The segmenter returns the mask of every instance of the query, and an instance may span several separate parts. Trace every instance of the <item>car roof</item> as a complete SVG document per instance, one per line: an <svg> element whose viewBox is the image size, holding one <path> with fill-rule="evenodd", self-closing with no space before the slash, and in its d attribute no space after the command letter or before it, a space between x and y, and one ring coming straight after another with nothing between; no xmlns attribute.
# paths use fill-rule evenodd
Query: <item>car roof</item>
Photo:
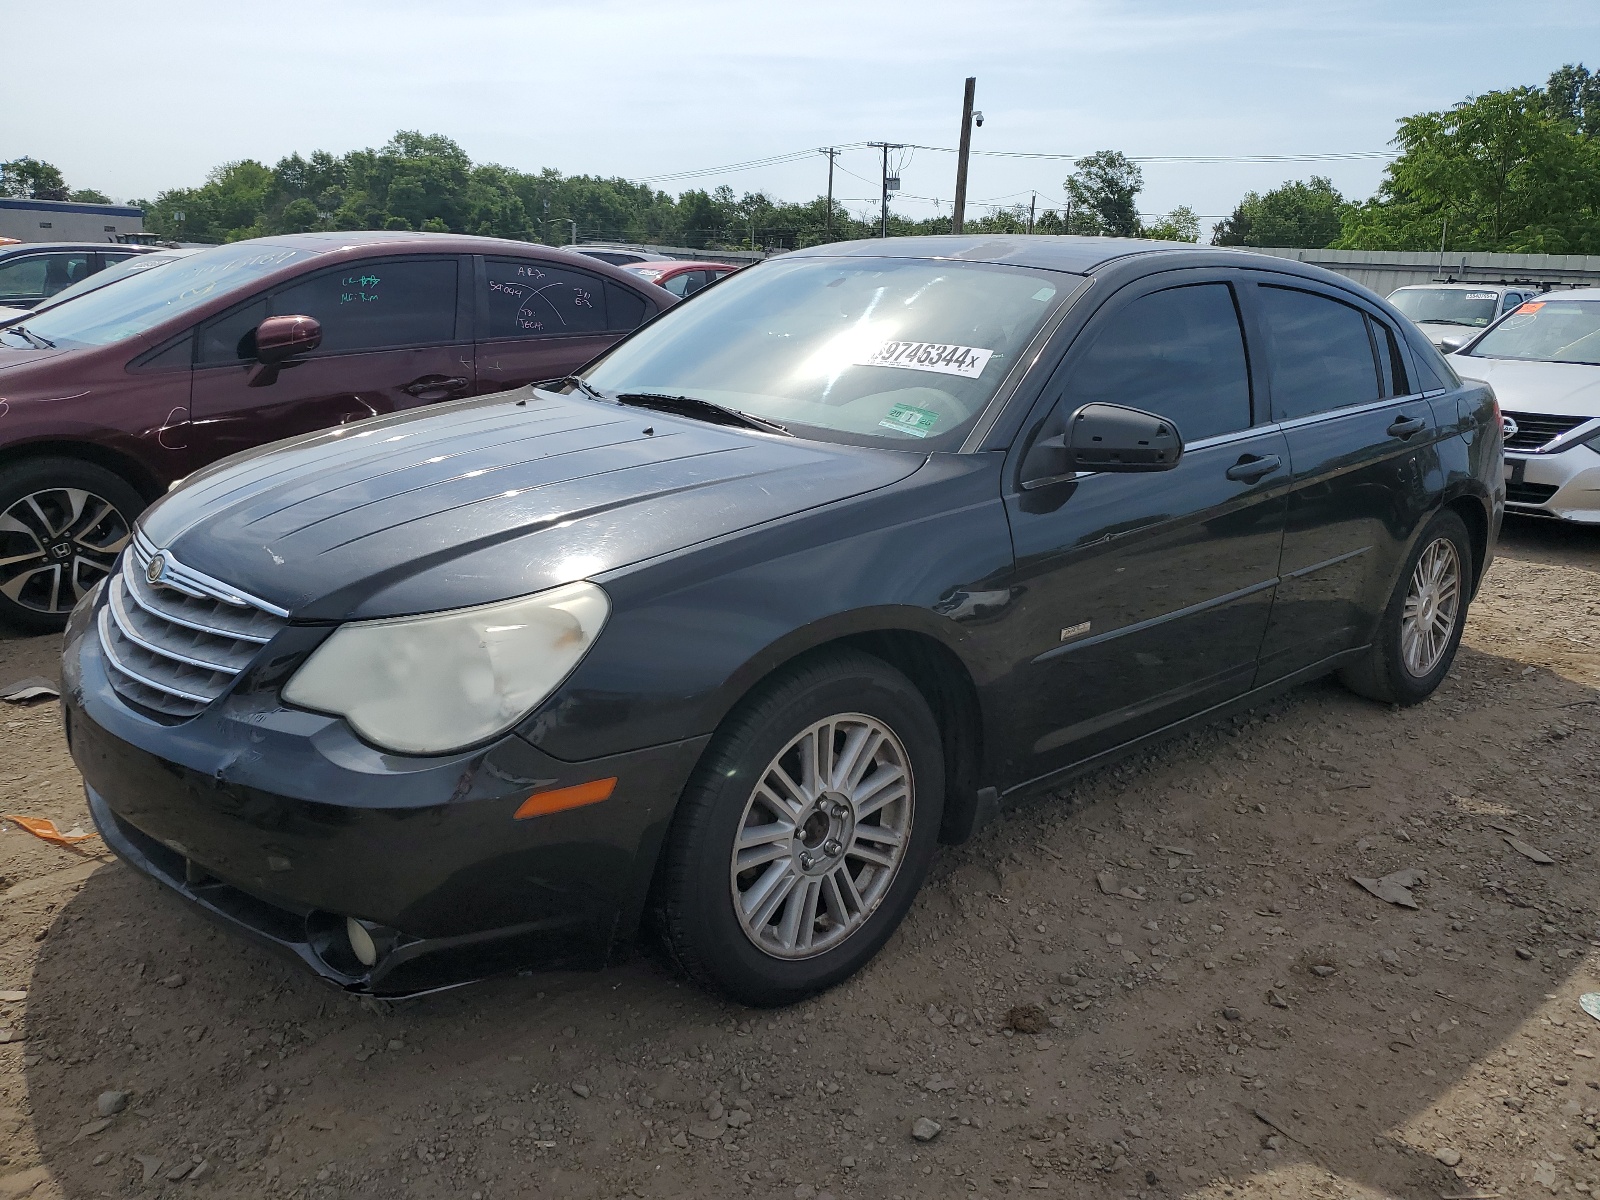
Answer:
<svg viewBox="0 0 1600 1200"><path fill-rule="evenodd" d="M642 268L662 271L664 273L674 274L690 270L703 270L708 269L731 270L738 269L738 264L700 260L685 260L661 259L625 265L624 269L633 269Z"/></svg>
<svg viewBox="0 0 1600 1200"><path fill-rule="evenodd" d="M148 252L159 247L133 246L110 242L59 241L57 242L24 242L0 245L0 255L10 255L24 252L78 250L94 251L115 250L130 250L140 253Z"/></svg>
<svg viewBox="0 0 1600 1200"><path fill-rule="evenodd" d="M1530 284L1476 283L1452 281L1450 282L1440 281L1407 285L1395 289L1395 291L1419 289L1452 289L1482 291L1499 289L1524 291L1536 285Z"/></svg>
<svg viewBox="0 0 1600 1200"><path fill-rule="evenodd" d="M1219 265L1254 266L1324 279L1327 273L1300 262L1233 247L1200 246L1194 243L1124 238L1037 234L1033 235L939 235L870 239L830 244L793 251L782 257L883 257L960 260L1039 268L1088 275L1113 263L1136 257L1160 256L1173 258L1170 267Z"/></svg>
<svg viewBox="0 0 1600 1200"><path fill-rule="evenodd" d="M291 247L313 253L332 253L340 250L379 247L386 249L465 253L519 252L541 254L568 254L569 248L516 240L465 234L380 230L326 231L274 235L251 240L251 244L266 244Z"/></svg>

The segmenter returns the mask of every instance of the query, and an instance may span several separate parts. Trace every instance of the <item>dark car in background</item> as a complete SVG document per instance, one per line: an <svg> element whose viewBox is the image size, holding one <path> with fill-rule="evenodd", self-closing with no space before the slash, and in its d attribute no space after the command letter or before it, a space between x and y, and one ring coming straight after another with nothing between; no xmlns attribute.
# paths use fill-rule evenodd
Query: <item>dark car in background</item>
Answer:
<svg viewBox="0 0 1600 1200"><path fill-rule="evenodd" d="M873 957L910 907L939 841L961 841L997 804L1303 681L1336 671L1357 693L1399 705L1426 699L1449 671L1471 599L1492 557L1504 507L1498 410L1488 387L1464 384L1412 325L1372 293L1328 271L1274 257L1117 239L987 236L890 239L804 249L741 272L629 337L571 380L311 434L196 473L143 516L116 574L75 610L64 645L66 736L106 843L137 869L349 990L403 995L518 966L600 966L626 947L645 916L689 975L749 1004L784 1003L840 981Z"/></svg>
<svg viewBox="0 0 1600 1200"><path fill-rule="evenodd" d="M107 574L142 508L175 481L209 462L269 442L396 411L567 375L678 298L614 267L532 244L454 235L342 232L279 236L213 247L0 328L0 617L29 629L60 628L78 598Z"/></svg>
<svg viewBox="0 0 1600 1200"><path fill-rule="evenodd" d="M71 286L114 264L151 251L154 247L100 243L21 243L0 247L0 308L31 309Z"/></svg>
<svg viewBox="0 0 1600 1200"><path fill-rule="evenodd" d="M622 268L683 298L693 294L712 283L742 268L737 264L698 261L661 260L627 265Z"/></svg>

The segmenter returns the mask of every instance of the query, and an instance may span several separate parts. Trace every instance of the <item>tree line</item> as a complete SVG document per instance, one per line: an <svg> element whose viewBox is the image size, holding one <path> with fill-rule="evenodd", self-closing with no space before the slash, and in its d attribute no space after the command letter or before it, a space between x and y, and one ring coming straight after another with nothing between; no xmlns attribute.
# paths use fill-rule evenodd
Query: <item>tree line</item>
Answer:
<svg viewBox="0 0 1600 1200"><path fill-rule="evenodd" d="M177 241L216 242L311 230L389 229L468 233L558 244L578 238L717 249L793 248L878 235L879 221L859 219L836 201L784 202L761 192L691 189L676 195L624 179L477 164L449 137L402 130L379 149L289 155L271 166L248 159L218 165L200 186L171 189L132 204L144 209L146 229ZM1407 250L1436 249L1563 253L1600 253L1600 78L1578 63L1556 70L1542 86L1485 92L1444 110L1403 118L1394 142L1398 151L1374 197L1352 203L1324 176L1289 181L1265 193L1248 192L1229 216L1211 228L1211 242L1222 245ZM1187 205L1146 221L1137 209L1144 182L1139 164L1110 149L1078 159L1064 185L1066 205L1034 213L1022 204L966 221L966 230L978 233L1040 232L1199 241L1199 220ZM23 158L0 164L0 195L107 202L102 192L68 189L60 171L45 161ZM890 237L949 232L950 217L915 218L889 213Z"/></svg>

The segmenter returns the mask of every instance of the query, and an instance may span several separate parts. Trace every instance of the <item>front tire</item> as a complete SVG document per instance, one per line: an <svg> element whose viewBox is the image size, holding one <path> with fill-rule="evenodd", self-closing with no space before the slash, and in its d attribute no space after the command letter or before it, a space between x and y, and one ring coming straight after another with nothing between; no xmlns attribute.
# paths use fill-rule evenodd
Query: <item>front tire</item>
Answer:
<svg viewBox="0 0 1600 1200"><path fill-rule="evenodd" d="M924 698L904 676L877 658L850 650L816 655L761 685L721 726L680 799L658 878L656 911L661 933L673 961L696 982L749 1005L770 1006L796 1002L846 979L875 955L906 915L934 855L943 807L943 758L938 726Z"/></svg>
<svg viewBox="0 0 1600 1200"><path fill-rule="evenodd" d="M0 468L0 619L29 633L60 632L77 601L108 575L145 505L137 491L119 476L97 465L73 458L38 458Z"/></svg>
<svg viewBox="0 0 1600 1200"><path fill-rule="evenodd" d="M1385 610L1366 660L1340 671L1341 681L1357 694L1386 703L1410 706L1430 697L1451 667L1463 632L1473 583L1471 544L1465 524L1455 512L1443 511L1436 515L1423 530Z"/></svg>

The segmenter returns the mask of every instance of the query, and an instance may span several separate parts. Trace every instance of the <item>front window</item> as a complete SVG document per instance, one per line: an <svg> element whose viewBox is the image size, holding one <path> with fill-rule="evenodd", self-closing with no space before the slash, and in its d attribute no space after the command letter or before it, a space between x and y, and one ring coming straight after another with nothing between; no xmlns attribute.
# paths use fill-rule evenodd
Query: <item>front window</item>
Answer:
<svg viewBox="0 0 1600 1200"><path fill-rule="evenodd" d="M1402 288L1388 296L1389 303L1414 322L1453 325L1473 328L1486 327L1498 313L1499 295L1492 291L1476 291L1454 288Z"/></svg>
<svg viewBox="0 0 1600 1200"><path fill-rule="evenodd" d="M311 257L310 251L287 246L246 243L216 247L173 262L160 270L145 271L112 287L91 292L23 322L28 335L16 332L15 326L0 331L0 345L32 346L40 339L65 348L106 345L147 331L163 322L186 313L219 296L250 287L258 279L289 264Z"/></svg>
<svg viewBox="0 0 1600 1200"><path fill-rule="evenodd" d="M978 263L884 258L798 258L768 261L711 290L694 304L674 309L604 357L584 374L588 384L605 392L691 396L835 440L918 449L950 449L969 430L1047 317L1080 283L1076 275Z"/></svg>
<svg viewBox="0 0 1600 1200"><path fill-rule="evenodd" d="M1472 357L1498 358L1600 365L1600 301L1540 300L1526 302L1481 339L1471 352Z"/></svg>

